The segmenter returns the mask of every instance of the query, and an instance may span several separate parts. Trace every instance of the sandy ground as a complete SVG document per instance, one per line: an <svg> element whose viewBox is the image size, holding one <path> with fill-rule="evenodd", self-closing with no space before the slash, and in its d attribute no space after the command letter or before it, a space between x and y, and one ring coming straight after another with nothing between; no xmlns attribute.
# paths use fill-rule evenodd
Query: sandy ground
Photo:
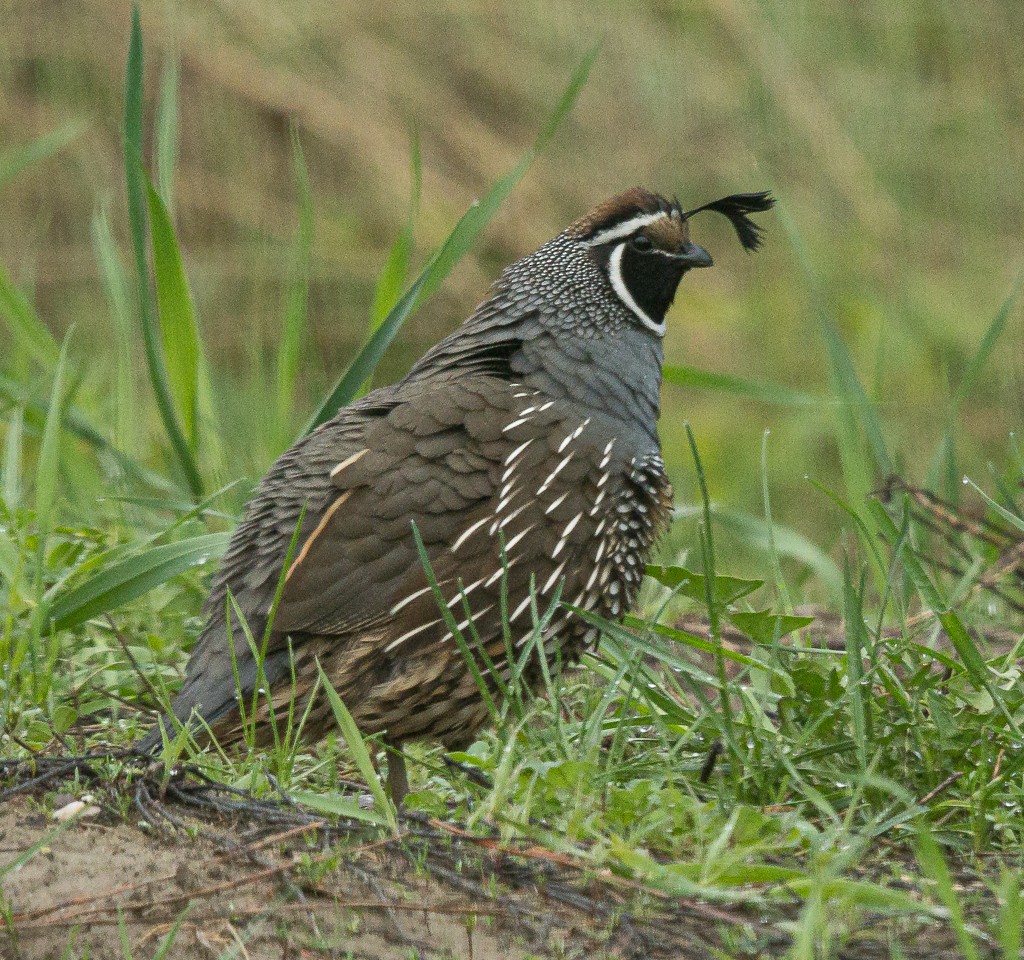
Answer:
<svg viewBox="0 0 1024 960"><path fill-rule="evenodd" d="M54 823L35 802L18 797L0 806L0 886L9 923L0 936L0 958L15 960L89 956L90 960L125 960L119 914L133 958L152 957L177 920L180 924L167 957L201 960L230 955L261 960L308 957L381 958L404 960L419 957L527 960L531 957L638 956L647 948L607 934L607 925L584 910L554 909L533 891L491 896L473 894L474 879L454 873L447 884L434 871L418 870L406 860L394 864L392 852L372 843L339 861L335 849L320 849L294 828L273 833L272 840L226 846L183 828L175 838L104 814L71 823L52 836L22 866L4 870L54 829ZM191 823L191 827L208 833L207 824Z"/></svg>
<svg viewBox="0 0 1024 960"><path fill-rule="evenodd" d="M555 851L533 846L509 847L496 836L469 835L459 825L412 815L401 820L401 836L384 838L360 825L333 825L297 806L253 799L224 787L187 779L163 786L146 778L111 783L86 764L73 764L81 777L90 776L99 800L93 814L57 825L50 811L74 798L43 794L55 784L43 768L66 772L63 759L36 760L32 780L0 791L0 960L118 960L163 957L169 960L336 958L340 960L500 960L633 960L724 957L765 960L786 955L802 906L796 898L765 911L659 894ZM948 925L864 915L862 927L848 931L833 947L839 960L890 960L894 940L907 960L944 960L962 956ZM994 944L983 944L981 956L996 956Z"/></svg>

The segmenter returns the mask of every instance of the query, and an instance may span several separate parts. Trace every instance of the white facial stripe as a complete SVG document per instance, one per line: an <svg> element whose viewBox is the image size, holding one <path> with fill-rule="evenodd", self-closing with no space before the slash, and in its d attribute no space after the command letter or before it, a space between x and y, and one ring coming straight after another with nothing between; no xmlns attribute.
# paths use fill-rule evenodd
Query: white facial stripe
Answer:
<svg viewBox="0 0 1024 960"><path fill-rule="evenodd" d="M585 246L596 246L627 236L648 225L668 216L669 215L661 211L650 214L642 214L607 229L598 234L590 240L586 242Z"/></svg>
<svg viewBox="0 0 1024 960"><path fill-rule="evenodd" d="M642 324L658 336L664 336L666 325L664 319L660 324L654 323L651 319L636 302L627 287L622 277L621 264L626 244L622 243L615 248L610 257L608 265L610 282L623 304L637 316Z"/></svg>

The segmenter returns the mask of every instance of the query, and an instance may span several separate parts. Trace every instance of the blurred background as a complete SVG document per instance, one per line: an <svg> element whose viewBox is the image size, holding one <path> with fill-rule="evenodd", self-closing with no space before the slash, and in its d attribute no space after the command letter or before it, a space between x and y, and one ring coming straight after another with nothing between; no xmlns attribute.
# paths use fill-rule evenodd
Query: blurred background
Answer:
<svg viewBox="0 0 1024 960"><path fill-rule="evenodd" d="M912 480L924 481L964 371L1020 273L1024 196L1024 66L1019 0L937 3L932 0L702 0L690 3L563 0L429 4L254 0L153 0L142 4L148 121L161 100L177 125L173 182L162 185L172 205L209 361L224 455L221 480L261 475L277 451L248 436L272 390L298 206L290 136L295 125L307 160L315 213L308 337L302 357L294 424L297 429L366 337L375 281L409 213L413 137L422 150L422 196L415 231L416 263L422 263L460 216L529 147L585 52L600 40L601 51L574 112L447 283L407 324L376 375L391 381L470 312L504 264L530 251L607 196L638 183L696 205L725 193L771 188L782 205L766 218L767 243L756 257L743 254L725 221L709 215L694 224L694 236L714 253L717 268L687 278L669 316L668 361L821 395L820 405L768 403L732 392L666 385L662 425L667 460L682 501L694 500L693 468L682 425L693 424L716 505L763 516L762 437L770 429L766 464L774 518L830 550L846 516L806 478L844 494L823 322L834 322L877 409L895 465ZM76 402L108 419L118 339L92 236L103 216L129 262L120 131L122 90L131 8L124 0L0 0L0 151L76 121L82 131L62 152L22 172L0 192L0 261L58 338L74 324ZM959 470L984 480L988 465L1008 462L1024 404L1022 310L1015 306L982 377L955 417ZM161 436L138 345L133 345L136 405L121 414L121 439L136 449ZM2 360L8 374L32 381L31 365L15 351Z"/></svg>

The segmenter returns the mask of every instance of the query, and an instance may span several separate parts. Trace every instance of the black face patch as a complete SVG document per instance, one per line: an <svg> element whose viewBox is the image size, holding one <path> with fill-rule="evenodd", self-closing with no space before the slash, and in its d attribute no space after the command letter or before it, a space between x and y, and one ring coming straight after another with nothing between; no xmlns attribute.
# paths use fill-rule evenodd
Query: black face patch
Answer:
<svg viewBox="0 0 1024 960"><path fill-rule="evenodd" d="M631 242L626 242L619 265L621 281L637 306L656 327L663 323L666 312L672 303L679 283L687 266L678 260L654 250L644 252L636 249Z"/></svg>

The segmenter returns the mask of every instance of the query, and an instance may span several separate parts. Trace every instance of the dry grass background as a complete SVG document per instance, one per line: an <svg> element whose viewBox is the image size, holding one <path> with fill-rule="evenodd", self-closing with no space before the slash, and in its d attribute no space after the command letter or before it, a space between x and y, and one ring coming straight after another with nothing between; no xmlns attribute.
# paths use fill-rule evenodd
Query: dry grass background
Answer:
<svg viewBox="0 0 1024 960"><path fill-rule="evenodd" d="M143 3L151 116L167 65L178 63L180 87L175 212L225 416L260 400L259 383L278 341L288 242L297 218L288 129L295 122L307 154L317 208L311 312L315 341L304 360L311 402L363 338L374 279L407 209L411 129L422 144L424 189L416 247L425 255L461 213L528 145L579 58L598 39L603 49L578 108L442 293L411 322L380 374L392 378L471 309L501 265L534 247L606 195L638 182L697 203L724 192L771 187L783 201L902 458L917 463L941 433L949 391L1020 269L1020 234L1024 216L1024 66L1019 55L1023 24L1017 0L979 0L970 4L754 0L625 3L596 0L509 3L209 2ZM128 0L1 0L0 5L0 145L14 145L75 118L86 121L85 133L62 155L21 175L0 197L0 259L34 298L40 313L59 333L75 322L96 362L87 377L103 382L110 325L88 232L95 208L108 204L118 237L126 238L119 136L121 84L130 12ZM777 221L764 253L747 260L720 224L708 219L698 228L720 267L686 283L670 321L669 360L823 392L827 386L814 296L792 245ZM670 388L663 421L671 466L686 497L689 470L679 432L683 417L695 422L716 496L758 510L761 433L772 428L771 467L779 518L816 536L836 523L824 498L807 498L805 473L833 483L838 472L829 411L767 407L733 397ZM962 437L974 465L1000 456L1022 408L1020 324L1016 318L987 379L964 413Z"/></svg>

